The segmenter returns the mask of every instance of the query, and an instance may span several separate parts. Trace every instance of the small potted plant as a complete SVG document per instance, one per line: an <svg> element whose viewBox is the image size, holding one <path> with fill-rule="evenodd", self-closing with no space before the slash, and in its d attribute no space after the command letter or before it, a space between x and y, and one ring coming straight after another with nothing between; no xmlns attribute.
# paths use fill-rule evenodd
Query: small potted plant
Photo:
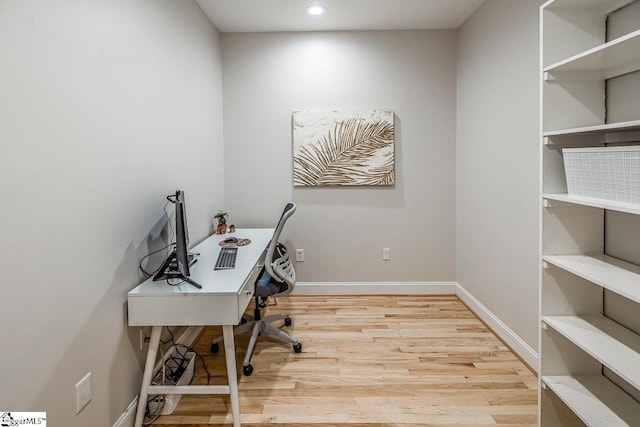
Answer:
<svg viewBox="0 0 640 427"><path fill-rule="evenodd" d="M236 226L233 224L232 223L229 227L229 232L231 233L235 232L235 230Z"/></svg>
<svg viewBox="0 0 640 427"><path fill-rule="evenodd" d="M216 231L217 234L225 234L227 230L226 218L228 215L228 213L221 210L217 210L219 211L214 215L214 219L218 220Z"/></svg>

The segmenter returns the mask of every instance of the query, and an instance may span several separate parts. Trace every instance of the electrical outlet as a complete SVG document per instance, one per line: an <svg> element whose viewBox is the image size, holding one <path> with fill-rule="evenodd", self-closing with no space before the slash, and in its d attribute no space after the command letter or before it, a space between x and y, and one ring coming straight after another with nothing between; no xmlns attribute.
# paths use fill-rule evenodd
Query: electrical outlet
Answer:
<svg viewBox="0 0 640 427"><path fill-rule="evenodd" d="M295 250L296 256L296 261L299 262L304 262L304 249L297 249Z"/></svg>
<svg viewBox="0 0 640 427"><path fill-rule="evenodd" d="M386 261L390 260L390 248L383 248L383 252L382 259Z"/></svg>
<svg viewBox="0 0 640 427"><path fill-rule="evenodd" d="M139 330L139 346L140 350L143 350L150 340L151 330L150 332L150 327L146 326L145 327L141 327Z"/></svg>
<svg viewBox="0 0 640 427"><path fill-rule="evenodd" d="M81 379L75 386L76 398L76 414L78 414L90 403L92 399L91 380L91 371L86 376Z"/></svg>

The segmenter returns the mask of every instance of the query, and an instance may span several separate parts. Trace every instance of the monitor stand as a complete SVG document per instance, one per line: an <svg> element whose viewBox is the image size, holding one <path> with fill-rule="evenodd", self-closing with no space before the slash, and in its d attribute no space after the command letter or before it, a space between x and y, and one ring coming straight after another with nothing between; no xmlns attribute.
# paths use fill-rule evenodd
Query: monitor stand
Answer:
<svg viewBox="0 0 640 427"><path fill-rule="evenodd" d="M190 278L184 275L178 270L176 254L174 250L163 263L158 272L153 278L153 281L167 280L174 279L179 279L201 290L202 286ZM197 262L194 254L189 253L188 256L190 266Z"/></svg>

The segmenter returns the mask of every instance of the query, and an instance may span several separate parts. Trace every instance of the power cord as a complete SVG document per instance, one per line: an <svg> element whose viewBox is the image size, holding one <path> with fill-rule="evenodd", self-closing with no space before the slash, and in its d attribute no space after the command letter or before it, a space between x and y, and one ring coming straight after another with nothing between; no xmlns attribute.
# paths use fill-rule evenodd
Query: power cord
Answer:
<svg viewBox="0 0 640 427"><path fill-rule="evenodd" d="M169 340L164 341L160 341L164 348L167 344L171 344L168 348L172 349L172 354L165 360L163 351L161 349L161 359L163 362L160 376L155 376L152 385L159 385L168 383L175 384L179 381L190 363L189 352L198 357L207 376L207 385L209 385L211 380L211 375L206 366L204 358L194 349L189 346L175 342L173 331L167 325L166 329L170 336ZM164 395L149 395L147 401L147 405L145 413L146 419L143 425L149 425L155 422L162 414L165 404L165 400ZM155 409L150 407L153 402L155 405Z"/></svg>
<svg viewBox="0 0 640 427"><path fill-rule="evenodd" d="M198 357L201 362L203 369L207 376L207 385L210 385L211 375L206 366L204 358L192 347L181 344L175 342L174 335L169 326L166 327L166 328L170 336L170 340L166 342L163 342L163 344L167 344L170 342L172 346L176 348L176 350L179 348L185 349L184 350L183 358L184 356L186 359L186 353L194 353Z"/></svg>
<svg viewBox="0 0 640 427"><path fill-rule="evenodd" d="M155 254L163 251L170 247L175 245L175 243L170 243L164 247L148 254L141 259L139 263L139 270L146 276L145 279L150 277L156 274L158 271L160 267L158 267L155 271L151 272L147 272L142 266L142 264L144 260Z"/></svg>
<svg viewBox="0 0 640 427"><path fill-rule="evenodd" d="M163 251L175 245L175 233L169 212L166 210L170 203L175 203L175 195L169 195L163 209L168 224L171 231L170 243L164 247L148 254L141 259L139 263L139 270L146 276L145 279L149 278L157 273L161 266L157 268L152 272L146 271L142 266L142 264L146 259L155 254ZM170 252L168 250L166 256L168 256Z"/></svg>

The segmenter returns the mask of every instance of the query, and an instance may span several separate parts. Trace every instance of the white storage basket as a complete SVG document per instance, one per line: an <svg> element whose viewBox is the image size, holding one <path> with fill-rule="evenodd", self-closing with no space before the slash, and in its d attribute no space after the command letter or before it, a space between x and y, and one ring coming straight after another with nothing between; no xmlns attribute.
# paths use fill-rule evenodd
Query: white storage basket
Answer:
<svg viewBox="0 0 640 427"><path fill-rule="evenodd" d="M562 149L567 182L568 194L572 196L579 196L632 204L640 204L640 146L621 147L567 148Z"/></svg>
<svg viewBox="0 0 640 427"><path fill-rule="evenodd" d="M156 395L148 403L149 412L153 415L169 415L174 411L182 396L181 394ZM163 382L163 372L162 368L155 374L152 383L164 385L188 385L192 382L194 374L195 356L196 352L186 352L186 360L188 360L186 368L180 377L177 382L165 379ZM179 357L179 353L173 347L171 357L168 357L164 363L168 369L174 370L179 366L172 357Z"/></svg>

